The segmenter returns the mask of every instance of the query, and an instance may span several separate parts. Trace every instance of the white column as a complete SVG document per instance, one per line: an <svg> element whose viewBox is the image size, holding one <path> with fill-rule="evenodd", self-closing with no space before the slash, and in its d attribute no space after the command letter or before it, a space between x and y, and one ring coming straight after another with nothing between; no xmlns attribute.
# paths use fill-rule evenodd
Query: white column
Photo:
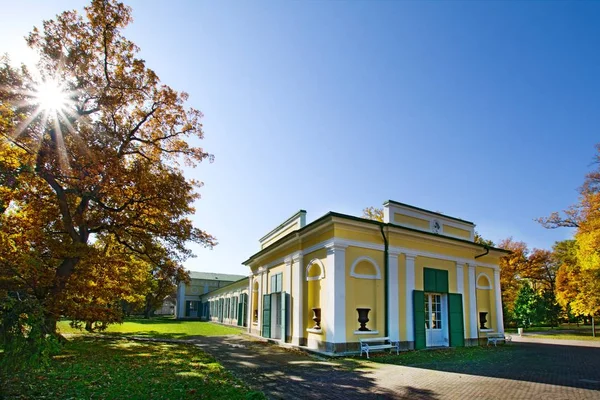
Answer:
<svg viewBox="0 0 600 400"><path fill-rule="evenodd" d="M494 272L495 295L496 305L496 320L497 318L496 327L497 325L496 331L504 333L503 319L502 300L501 296L500 273L500 269L495 269Z"/></svg>
<svg viewBox="0 0 600 400"><path fill-rule="evenodd" d="M465 320L466 322L464 291L464 264L457 262L456 267L457 290L457 294L458 293L462 295L462 302L463 324L463 329L465 337L467 337L466 326Z"/></svg>
<svg viewBox="0 0 600 400"><path fill-rule="evenodd" d="M476 289L475 272L475 264L469 264L468 267L469 303L469 311L470 327L469 338L474 339L478 338L477 319Z"/></svg>
<svg viewBox="0 0 600 400"><path fill-rule="evenodd" d="M388 307L387 312L388 316L388 326L389 330L388 335L392 340L397 341L399 340L399 307L398 262L398 255L396 254L388 253L388 282L385 283L388 285Z"/></svg>
<svg viewBox="0 0 600 400"><path fill-rule="evenodd" d="M265 292L264 283L265 279L264 278L267 272L262 270L264 269L261 266L261 273L257 276L259 276L258 301L258 320L257 318L258 330L260 336L262 333L262 309L263 295Z"/></svg>
<svg viewBox="0 0 600 400"><path fill-rule="evenodd" d="M252 325L252 316L253 304L252 306L253 298L253 282L254 276L252 273L249 277L248 295L246 307L247 308L247 312L245 317L247 322L247 329L248 333L251 333Z"/></svg>
<svg viewBox="0 0 600 400"><path fill-rule="evenodd" d="M406 340L410 342L414 342L414 320L413 297L413 292L415 289L415 261L416 255L412 254L405 254L406 264L406 311L406 321L407 335Z"/></svg>
<svg viewBox="0 0 600 400"><path fill-rule="evenodd" d="M345 305L346 299L345 272L345 247L333 244L327 250L326 283L327 311L323 318L327 318L325 333L326 331L326 341L332 343L346 343L346 309Z"/></svg>
<svg viewBox="0 0 600 400"><path fill-rule="evenodd" d="M176 314L177 319L180 319L185 317L185 283L181 281L178 285L177 300L177 316Z"/></svg>
<svg viewBox="0 0 600 400"><path fill-rule="evenodd" d="M300 345L304 334L304 329L303 325L304 319L304 311L303 286L305 278L304 273L303 255L300 253L293 258L292 269L292 284L291 288L292 316L291 316L293 328L292 337L292 343L295 345Z"/></svg>

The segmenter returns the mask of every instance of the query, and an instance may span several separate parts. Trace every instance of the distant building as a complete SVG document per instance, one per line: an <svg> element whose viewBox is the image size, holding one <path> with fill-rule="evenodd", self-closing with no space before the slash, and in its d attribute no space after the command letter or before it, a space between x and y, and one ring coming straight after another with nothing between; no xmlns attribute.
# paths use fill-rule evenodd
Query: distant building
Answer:
<svg viewBox="0 0 600 400"><path fill-rule="evenodd" d="M248 278L243 275L226 274L207 272L200 272L190 271L190 284L180 283L177 290L176 315L176 319L193 318L200 318L203 314L201 308L201 295L208 293L242 279Z"/></svg>
<svg viewBox="0 0 600 400"><path fill-rule="evenodd" d="M164 300L162 306L153 313L156 315L164 315L162 316L170 315L174 315L175 313L176 302L173 296L167 296Z"/></svg>

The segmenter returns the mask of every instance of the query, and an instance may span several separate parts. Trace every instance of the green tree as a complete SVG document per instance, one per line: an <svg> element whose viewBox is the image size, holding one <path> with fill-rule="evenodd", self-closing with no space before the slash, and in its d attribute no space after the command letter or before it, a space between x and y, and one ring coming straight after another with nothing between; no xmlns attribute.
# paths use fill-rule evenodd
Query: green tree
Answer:
<svg viewBox="0 0 600 400"><path fill-rule="evenodd" d="M508 326L514 317L513 314L514 304L521 285L521 281L524 272L527 268L529 251L527 244L521 241L516 241L511 237L501 241L497 246L512 252L500 259L500 278L505 324Z"/></svg>
<svg viewBox="0 0 600 400"><path fill-rule="evenodd" d="M515 319L520 327L529 328L532 324L536 324L540 322L543 311L542 300L538 294L536 293L528 282L524 282L518 292L514 304L514 313Z"/></svg>
<svg viewBox="0 0 600 400"><path fill-rule="evenodd" d="M488 247L495 247L495 245L493 241L488 239L483 238L477 231L475 231L474 236L474 242Z"/></svg>

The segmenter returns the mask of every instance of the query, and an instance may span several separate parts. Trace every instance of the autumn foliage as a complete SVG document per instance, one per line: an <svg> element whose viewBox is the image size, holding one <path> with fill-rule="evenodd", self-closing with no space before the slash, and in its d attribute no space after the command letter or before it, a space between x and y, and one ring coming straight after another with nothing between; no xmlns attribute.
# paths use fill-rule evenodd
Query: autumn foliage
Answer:
<svg viewBox="0 0 600 400"><path fill-rule="evenodd" d="M113 0L94 0L82 16L73 11L64 12L31 33L26 41L39 55L39 76L23 67L15 68L4 58L0 67L0 284L1 296L27 296L37 300L45 311L47 332L53 332L57 318L67 317L78 321L107 323L121 320L120 301L144 302L149 291L159 283L166 287L186 277L180 263L191 255L187 246L191 242L213 247L215 238L192 225L193 204L199 197L197 190L202 183L184 177L181 165L193 166L213 156L192 144L203 138L200 111L186 107L187 95L161 83L157 75L137 55L139 48L120 33L132 20L131 9ZM35 95L41 81L57 81L68 98L55 112L41 109Z"/></svg>

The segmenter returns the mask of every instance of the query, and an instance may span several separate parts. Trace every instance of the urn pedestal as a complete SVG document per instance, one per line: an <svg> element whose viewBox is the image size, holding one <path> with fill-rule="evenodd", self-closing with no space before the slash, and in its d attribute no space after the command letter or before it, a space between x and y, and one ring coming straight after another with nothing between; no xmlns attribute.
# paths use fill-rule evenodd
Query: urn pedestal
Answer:
<svg viewBox="0 0 600 400"><path fill-rule="evenodd" d="M315 326L311 329L317 330L319 330L321 329L320 325L321 321L321 308L312 308L313 314L313 318L311 319L315 322Z"/></svg>
<svg viewBox="0 0 600 400"><path fill-rule="evenodd" d="M369 331L371 330L366 327L367 322L369 322L368 313L369 313L371 309L369 308L356 308L356 309L358 313L358 322L360 323L360 327L357 331Z"/></svg>
<svg viewBox="0 0 600 400"><path fill-rule="evenodd" d="M487 329L486 325L487 319L487 312L480 312L479 315L480 329Z"/></svg>

